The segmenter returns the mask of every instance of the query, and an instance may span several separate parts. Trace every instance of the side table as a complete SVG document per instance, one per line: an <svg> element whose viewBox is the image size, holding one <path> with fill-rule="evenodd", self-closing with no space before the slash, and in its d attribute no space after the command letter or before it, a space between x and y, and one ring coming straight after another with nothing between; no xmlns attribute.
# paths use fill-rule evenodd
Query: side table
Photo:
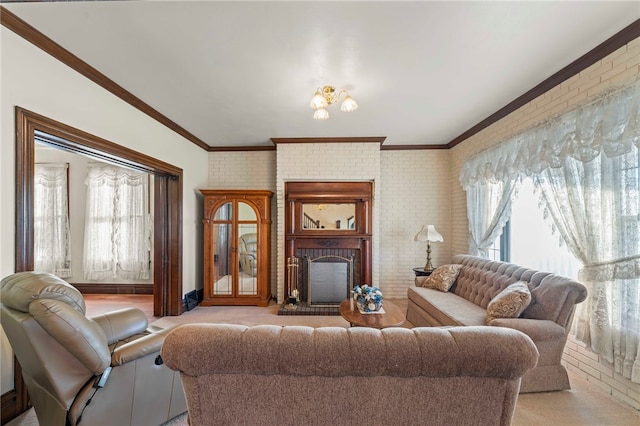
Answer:
<svg viewBox="0 0 640 426"><path fill-rule="evenodd" d="M416 267L418 268L413 268L413 270L415 274L416 277L421 276L429 276L434 271L428 271L423 267Z"/></svg>

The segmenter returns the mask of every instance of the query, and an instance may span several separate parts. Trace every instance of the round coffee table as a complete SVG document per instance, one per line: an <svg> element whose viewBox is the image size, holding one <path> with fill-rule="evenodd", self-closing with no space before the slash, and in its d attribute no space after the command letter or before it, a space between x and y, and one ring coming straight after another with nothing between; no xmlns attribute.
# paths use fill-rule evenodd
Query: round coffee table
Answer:
<svg viewBox="0 0 640 426"><path fill-rule="evenodd" d="M339 308L341 316L353 326L370 327L380 329L388 327L395 327L402 326L405 321L405 316L401 309L389 301L383 301L383 307L384 313L360 313L354 302L353 306L350 299L342 301Z"/></svg>

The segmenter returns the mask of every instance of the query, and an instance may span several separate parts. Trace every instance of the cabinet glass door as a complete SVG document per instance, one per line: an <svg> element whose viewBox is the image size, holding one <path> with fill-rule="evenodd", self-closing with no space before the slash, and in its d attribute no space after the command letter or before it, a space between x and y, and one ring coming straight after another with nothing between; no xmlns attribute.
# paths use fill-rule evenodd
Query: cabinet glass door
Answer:
<svg viewBox="0 0 640 426"><path fill-rule="evenodd" d="M214 295L233 295L233 265L232 260L233 256L232 221L232 203L224 203L215 213L213 225L213 237L214 235L213 248L214 257L213 292Z"/></svg>
<svg viewBox="0 0 640 426"><path fill-rule="evenodd" d="M239 261L238 288L238 296L257 296L257 281L258 263L260 260L258 254L258 225L256 213L252 207L246 203L242 202L238 202L238 239L237 244Z"/></svg>

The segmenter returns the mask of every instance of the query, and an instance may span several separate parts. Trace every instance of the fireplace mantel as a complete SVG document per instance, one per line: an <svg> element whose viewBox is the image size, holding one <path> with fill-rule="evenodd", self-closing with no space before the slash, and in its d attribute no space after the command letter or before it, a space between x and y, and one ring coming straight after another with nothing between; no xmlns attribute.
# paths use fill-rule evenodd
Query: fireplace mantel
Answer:
<svg viewBox="0 0 640 426"><path fill-rule="evenodd" d="M307 256L313 257L330 255L347 257L354 256L354 284L372 283L372 221L373 181L358 182L285 182L285 260L284 265L286 278L286 259ZM304 204L322 205L333 204L354 204L353 218L349 218L350 225L339 229L329 229L311 228L305 224L303 209ZM285 289L290 288L290 282L285 282ZM306 293L304 288L301 293Z"/></svg>

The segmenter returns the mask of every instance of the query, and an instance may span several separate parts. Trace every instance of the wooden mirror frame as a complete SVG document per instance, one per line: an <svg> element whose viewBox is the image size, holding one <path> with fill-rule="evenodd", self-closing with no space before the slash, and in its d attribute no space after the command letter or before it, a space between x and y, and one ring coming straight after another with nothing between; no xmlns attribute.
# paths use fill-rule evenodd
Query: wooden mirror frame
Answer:
<svg viewBox="0 0 640 426"><path fill-rule="evenodd" d="M287 277L287 270L286 259L296 256L299 248L314 248L357 249L361 251L361 264L358 276L362 283L372 283L372 220L374 185L373 181L352 181L338 182L303 181L299 182L292 181L285 183L285 260L280 266L284 268L284 276ZM303 229L303 204L327 204L329 203L355 204L354 230L310 229ZM287 280L285 288L289 285Z"/></svg>

